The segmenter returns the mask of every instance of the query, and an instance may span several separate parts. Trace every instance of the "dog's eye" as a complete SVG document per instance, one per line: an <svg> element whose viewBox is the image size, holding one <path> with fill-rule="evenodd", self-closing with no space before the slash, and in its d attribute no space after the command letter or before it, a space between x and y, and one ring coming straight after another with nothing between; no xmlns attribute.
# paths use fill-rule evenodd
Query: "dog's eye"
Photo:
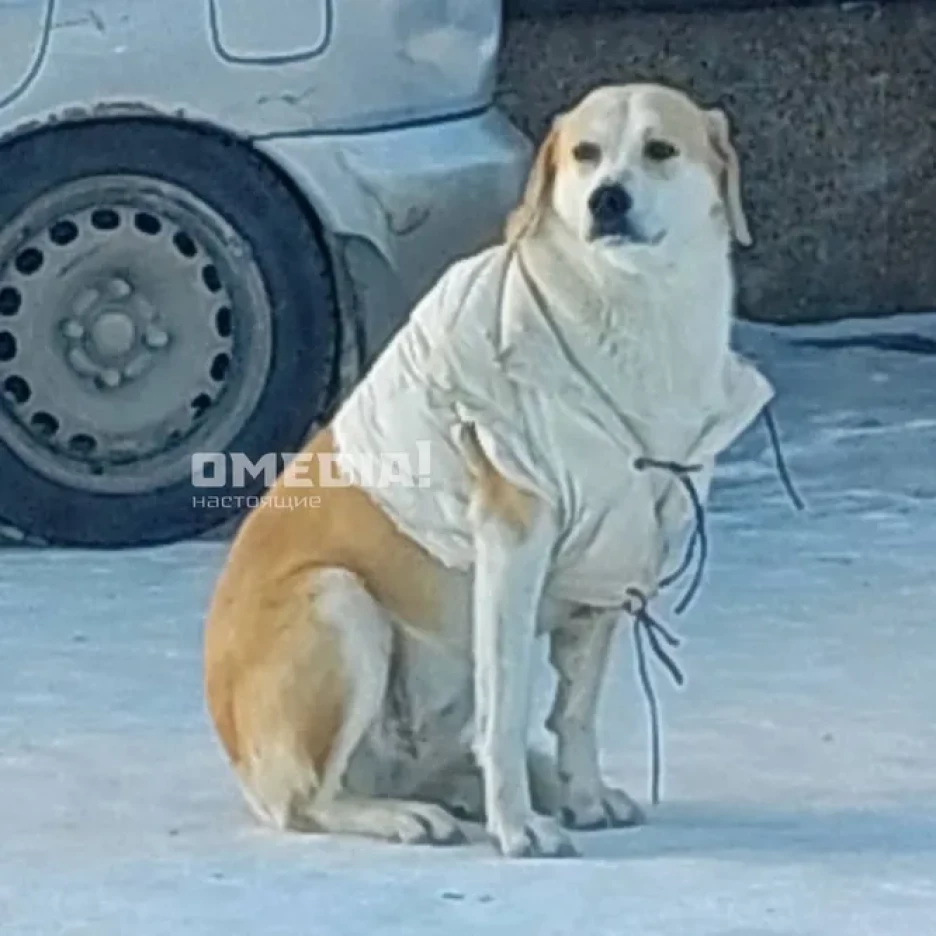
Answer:
<svg viewBox="0 0 936 936"><path fill-rule="evenodd" d="M573 158L580 163L596 163L600 162L601 156L601 149L597 144L586 141L582 141L575 145L572 151Z"/></svg>
<svg viewBox="0 0 936 936"><path fill-rule="evenodd" d="M644 156L648 159L654 162L664 162L674 157L677 153L677 149L671 144L662 140L650 140L645 144L644 151Z"/></svg>

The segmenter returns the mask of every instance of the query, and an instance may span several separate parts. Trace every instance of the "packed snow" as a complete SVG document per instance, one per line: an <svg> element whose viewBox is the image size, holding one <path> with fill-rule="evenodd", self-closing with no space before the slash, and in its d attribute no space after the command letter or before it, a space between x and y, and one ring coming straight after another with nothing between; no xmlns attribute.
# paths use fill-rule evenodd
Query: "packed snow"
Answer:
<svg viewBox="0 0 936 936"><path fill-rule="evenodd" d="M201 620L226 548L222 543L192 543L154 550L99 553L6 549L0 552L0 932L5 936L236 936L395 936L506 934L515 936L921 936L936 931L936 465L936 316L790 329L741 326L737 339L780 389L775 408L790 469L809 510L796 514L779 483L763 426L753 427L723 462L708 515L713 552L701 595L681 619L657 609L686 639L678 655L689 681L683 691L656 677L665 719L663 800L641 829L576 834L582 859L513 861L498 858L480 834L470 846L439 849L382 844L359 839L278 834L258 827L245 809L205 717L200 678ZM606 771L643 800L647 790L647 721L634 670L629 628L622 628L601 716Z"/></svg>

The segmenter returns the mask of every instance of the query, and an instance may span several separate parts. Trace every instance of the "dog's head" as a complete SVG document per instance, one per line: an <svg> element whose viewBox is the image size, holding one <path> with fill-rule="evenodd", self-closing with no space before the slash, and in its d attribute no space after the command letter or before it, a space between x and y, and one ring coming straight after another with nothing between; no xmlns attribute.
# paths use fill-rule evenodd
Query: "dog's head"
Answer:
<svg viewBox="0 0 936 936"><path fill-rule="evenodd" d="M507 237L510 242L536 229L545 215L553 212L579 239L610 249L645 249L679 243L706 233L721 232L746 246L752 242L741 201L738 159L731 142L727 118L721 110L702 110L681 92L658 85L605 86L591 92L574 109L557 118L532 167L523 200L508 222Z"/></svg>

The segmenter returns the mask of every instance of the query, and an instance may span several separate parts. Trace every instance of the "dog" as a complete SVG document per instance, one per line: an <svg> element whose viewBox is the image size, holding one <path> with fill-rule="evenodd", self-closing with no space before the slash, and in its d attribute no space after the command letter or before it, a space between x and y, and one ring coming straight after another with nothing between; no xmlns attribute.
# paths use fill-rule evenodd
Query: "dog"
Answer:
<svg viewBox="0 0 936 936"><path fill-rule="evenodd" d="M634 825L644 814L629 794L604 780L599 765L596 710L616 624L653 595L691 516L689 498L667 464L693 464L699 498L706 497L716 456L751 423L773 395L769 382L730 348L733 307L732 242L751 243L741 199L738 160L723 111L704 109L674 87L644 84L599 87L556 120L532 165L522 202L508 220L504 242L450 266L300 459L316 492L315 506L294 506L299 474L292 464L240 527L213 597L205 632L205 693L216 730L254 813L280 829L364 835L397 842L446 844L465 840L461 820L480 821L505 857L575 855L568 830ZM555 737L556 754L529 748L530 700L537 640L545 638L558 686L547 726ZM420 443L432 455L428 481L403 457L390 472L364 471L363 463L391 452L417 460Z"/></svg>

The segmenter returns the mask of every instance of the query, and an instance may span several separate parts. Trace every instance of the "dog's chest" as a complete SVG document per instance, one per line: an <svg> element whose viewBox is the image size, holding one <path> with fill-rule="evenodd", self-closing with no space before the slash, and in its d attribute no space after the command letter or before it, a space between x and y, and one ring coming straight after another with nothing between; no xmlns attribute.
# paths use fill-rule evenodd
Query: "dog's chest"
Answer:
<svg viewBox="0 0 936 936"><path fill-rule="evenodd" d="M536 414L536 423L519 437L533 440L539 457L530 460L537 472L554 479L562 533L550 582L551 592L561 598L604 605L618 603L628 587L650 590L658 578L661 563L674 542L681 536L692 511L686 494L673 472L653 467L648 463L681 464L702 433L708 418L721 401L713 394L704 394L698 381L695 395L683 389L682 376L675 371L655 369L644 355L619 363L613 350L588 356L586 347L578 358L589 367L567 368L563 378L547 375L546 380L562 380L561 391L548 396L534 387L527 392L531 402L521 410ZM692 475L699 495L704 501L711 465ZM549 399L549 406L535 409L535 399Z"/></svg>
<svg viewBox="0 0 936 936"><path fill-rule="evenodd" d="M557 432L557 437L564 441L562 456L562 535L556 551L549 587L554 596L595 605L618 605L630 587L651 593L660 573L663 561L683 534L690 516L690 505L680 485L669 471L636 467L640 453L619 447L590 427L584 431L570 423L566 432ZM704 499L710 474L708 470L693 476L699 496Z"/></svg>

